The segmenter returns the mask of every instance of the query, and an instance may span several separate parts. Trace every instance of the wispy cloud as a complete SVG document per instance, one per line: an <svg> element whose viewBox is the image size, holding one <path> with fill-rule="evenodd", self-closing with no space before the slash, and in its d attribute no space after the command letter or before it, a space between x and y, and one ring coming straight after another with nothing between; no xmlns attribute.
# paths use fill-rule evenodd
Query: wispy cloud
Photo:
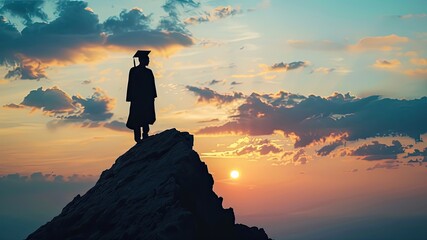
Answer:
<svg viewBox="0 0 427 240"><path fill-rule="evenodd" d="M399 49L399 45L409 42L409 38L407 37L400 36L393 34L385 36L366 37L359 40L356 44L348 46L348 49L352 51L365 51L372 50L385 51L389 51L397 49Z"/></svg>
<svg viewBox="0 0 427 240"><path fill-rule="evenodd" d="M198 24L206 22L210 22L225 18L231 16L233 16L242 12L239 8L234 8L231 6L218 6L213 9L209 12L205 11L203 15L190 17L183 21L187 24Z"/></svg>
<svg viewBox="0 0 427 240"><path fill-rule="evenodd" d="M350 44L346 42L342 43L328 40L315 41L299 40L288 40L288 44L293 48L309 50L324 51L352 51L356 52L365 51L389 51L399 49L402 44L408 43L410 39L408 37L400 36L394 34L383 36L371 36L362 38L354 44Z"/></svg>
<svg viewBox="0 0 427 240"><path fill-rule="evenodd" d="M193 93L198 97L197 101L200 103L212 103L218 106L220 106L224 104L228 104L240 99L242 99L245 97L243 93L239 92L235 92L232 94L221 94L216 92L209 88L205 87L201 88L193 86L186 86L187 90Z"/></svg>
<svg viewBox="0 0 427 240"><path fill-rule="evenodd" d="M399 67L401 63L398 59L387 60L379 59L372 65L372 66L376 68L390 69Z"/></svg>

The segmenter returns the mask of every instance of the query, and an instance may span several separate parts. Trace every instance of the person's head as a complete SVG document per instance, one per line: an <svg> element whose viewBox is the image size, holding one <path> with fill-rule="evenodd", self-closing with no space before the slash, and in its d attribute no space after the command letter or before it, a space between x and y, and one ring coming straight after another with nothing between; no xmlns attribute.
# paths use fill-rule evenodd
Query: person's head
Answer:
<svg viewBox="0 0 427 240"><path fill-rule="evenodd" d="M138 58L141 65L146 66L150 65L149 64L149 57L147 56L142 56Z"/></svg>

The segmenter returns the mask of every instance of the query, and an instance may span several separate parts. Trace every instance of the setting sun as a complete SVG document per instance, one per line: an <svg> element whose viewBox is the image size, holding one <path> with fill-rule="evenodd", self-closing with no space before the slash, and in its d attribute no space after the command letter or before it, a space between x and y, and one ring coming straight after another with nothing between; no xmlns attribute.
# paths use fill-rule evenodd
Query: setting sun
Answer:
<svg viewBox="0 0 427 240"><path fill-rule="evenodd" d="M239 172L236 170L234 170L230 172L230 175L232 179L237 179L239 176Z"/></svg>

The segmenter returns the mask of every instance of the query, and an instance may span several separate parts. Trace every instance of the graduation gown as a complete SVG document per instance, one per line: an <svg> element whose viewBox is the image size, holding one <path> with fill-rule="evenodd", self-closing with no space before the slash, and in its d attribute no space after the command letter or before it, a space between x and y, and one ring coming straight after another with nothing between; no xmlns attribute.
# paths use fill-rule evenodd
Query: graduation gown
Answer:
<svg viewBox="0 0 427 240"><path fill-rule="evenodd" d="M127 89L126 101L131 103L130 106L130 110L126 126L131 129L141 127L146 124L153 124L156 119L154 103L154 100L157 96L155 84L155 80L152 71L144 66L140 65L132 68L129 73L129 77Z"/></svg>

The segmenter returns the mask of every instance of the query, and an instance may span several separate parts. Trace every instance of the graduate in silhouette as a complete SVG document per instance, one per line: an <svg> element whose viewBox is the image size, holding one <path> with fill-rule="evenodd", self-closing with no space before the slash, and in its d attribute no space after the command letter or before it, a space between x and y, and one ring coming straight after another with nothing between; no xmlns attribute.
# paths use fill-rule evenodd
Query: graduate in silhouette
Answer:
<svg viewBox="0 0 427 240"><path fill-rule="evenodd" d="M154 101L157 96L154 76L151 70L147 67L149 63L149 59L148 54L152 51L138 50L133 57L134 57L134 67L130 68L127 90L126 102L130 102L130 110L128 119L126 125L129 128L134 130L134 138L137 143L141 142L141 127L143 130L142 136L144 140L148 137L149 125L154 123L156 119ZM135 58L139 58L139 64L137 67L135 63Z"/></svg>

